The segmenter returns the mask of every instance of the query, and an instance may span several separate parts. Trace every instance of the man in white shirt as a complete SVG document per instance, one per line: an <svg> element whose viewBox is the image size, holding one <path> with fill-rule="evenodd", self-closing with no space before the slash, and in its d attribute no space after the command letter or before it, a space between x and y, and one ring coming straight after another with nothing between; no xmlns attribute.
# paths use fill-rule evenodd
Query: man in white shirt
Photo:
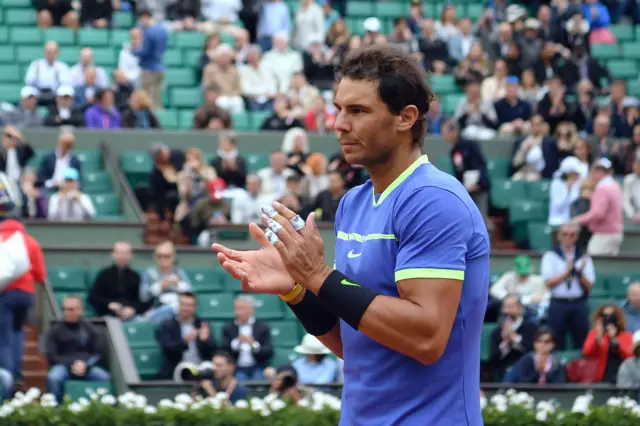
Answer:
<svg viewBox="0 0 640 426"><path fill-rule="evenodd" d="M557 349L565 350L567 333L571 335L573 348L581 348L590 329L589 312L587 300L596 278L592 258L575 245L579 234L579 226L571 223L560 226L558 234L559 246L552 250L545 252L541 261L541 273L551 293L551 301L547 312L548 316L548 325L553 330Z"/></svg>
<svg viewBox="0 0 640 426"><path fill-rule="evenodd" d="M257 176L262 180L262 192L265 194L269 194L276 198L278 198L286 193L286 182L288 177L296 174L292 170L286 167L286 157L284 153L280 151L273 151L270 156L270 166L262 169L257 172Z"/></svg>
<svg viewBox="0 0 640 426"><path fill-rule="evenodd" d="M205 21L197 27L199 31L203 31L210 34L215 33L232 33L238 28L234 25L239 19L238 14L242 9L242 0L203 0L201 8L203 17Z"/></svg>
<svg viewBox="0 0 640 426"><path fill-rule="evenodd" d="M57 60L59 50L57 42L53 41L48 41L44 47L44 58L37 59L31 62L27 70L25 78L25 84L39 89L40 93L40 104L48 104L53 101L55 92L59 86L71 83L69 66L61 61Z"/></svg>
<svg viewBox="0 0 640 426"><path fill-rule="evenodd" d="M95 218L96 214L95 208L90 197L79 190L79 182L80 176L78 170L71 168L64 170L63 177L64 181L58 192L51 196L48 207L48 219L54 221L77 222L87 221Z"/></svg>
<svg viewBox="0 0 640 426"><path fill-rule="evenodd" d="M86 86L85 73L86 69L92 66L95 68L96 75L95 86L103 89L109 85L109 80L106 71L101 67L94 64L93 52L91 48L85 47L80 52L79 62L72 67L71 66L70 75L71 85L74 87Z"/></svg>
<svg viewBox="0 0 640 426"><path fill-rule="evenodd" d="M637 155L633 164L633 172L625 176L623 184L623 206L625 214L629 220L637 224L640 224L640 155Z"/></svg>
<svg viewBox="0 0 640 426"><path fill-rule="evenodd" d="M270 194L261 193L262 185L261 179L257 175L253 174L246 177L246 190L237 192L232 202L231 211L231 222L234 224L246 224L254 222L256 223L260 222L262 213L261 208L266 205L270 205L276 199Z"/></svg>
<svg viewBox="0 0 640 426"><path fill-rule="evenodd" d="M278 33L273 36L273 48L265 53L262 60L262 66L271 73L275 78L278 92L287 94L291 78L295 73L303 71L303 61L300 52L290 49L289 44L288 34L282 33Z"/></svg>

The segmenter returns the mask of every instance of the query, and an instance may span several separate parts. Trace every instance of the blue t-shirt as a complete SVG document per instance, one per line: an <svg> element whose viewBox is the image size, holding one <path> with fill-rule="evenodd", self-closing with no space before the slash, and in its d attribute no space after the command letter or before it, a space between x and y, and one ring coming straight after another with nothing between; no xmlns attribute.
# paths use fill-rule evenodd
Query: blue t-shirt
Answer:
<svg viewBox="0 0 640 426"><path fill-rule="evenodd" d="M443 356L434 364L426 365L380 344L341 321L344 364L344 383L340 426L478 426L483 425L480 406L480 348L481 330L488 298L490 242L482 216L465 189L456 179L432 166L424 154L381 194L375 194L371 181L352 189L342 199L335 220L336 244L336 268L349 278L381 295L398 297L397 281L415 278L442 278L463 280L462 294L449 340Z"/></svg>

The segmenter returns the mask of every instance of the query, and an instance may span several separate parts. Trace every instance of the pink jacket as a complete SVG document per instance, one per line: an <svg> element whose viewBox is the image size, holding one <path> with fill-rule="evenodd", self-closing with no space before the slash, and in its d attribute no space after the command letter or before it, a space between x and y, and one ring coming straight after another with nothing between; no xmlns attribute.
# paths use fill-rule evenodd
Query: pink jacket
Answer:
<svg viewBox="0 0 640 426"><path fill-rule="evenodd" d="M589 230L594 233L619 233L623 232L623 195L619 184L613 178L609 179L599 183L596 188L592 196L589 211L579 217L579 224L588 226Z"/></svg>

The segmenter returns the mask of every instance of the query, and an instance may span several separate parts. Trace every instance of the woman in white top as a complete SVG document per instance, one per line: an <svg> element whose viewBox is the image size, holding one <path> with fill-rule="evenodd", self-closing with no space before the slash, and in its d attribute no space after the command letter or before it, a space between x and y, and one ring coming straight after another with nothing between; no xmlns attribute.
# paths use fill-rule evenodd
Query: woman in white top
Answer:
<svg viewBox="0 0 640 426"><path fill-rule="evenodd" d="M577 158L572 156L564 159L555 173L550 186L549 212L548 223L551 226L558 226L571 220L571 204L580 197L580 189L582 162Z"/></svg>
<svg viewBox="0 0 640 426"><path fill-rule="evenodd" d="M443 8L441 15L440 20L435 22L435 29L437 37L442 40L448 43L451 39L460 34L460 32L457 26L456 13L456 8L454 4L449 4Z"/></svg>
<svg viewBox="0 0 640 426"><path fill-rule="evenodd" d="M325 36L324 13L322 8L312 0L301 0L300 5L295 14L295 25L293 41L294 47L300 50L306 50L314 40L325 40Z"/></svg>

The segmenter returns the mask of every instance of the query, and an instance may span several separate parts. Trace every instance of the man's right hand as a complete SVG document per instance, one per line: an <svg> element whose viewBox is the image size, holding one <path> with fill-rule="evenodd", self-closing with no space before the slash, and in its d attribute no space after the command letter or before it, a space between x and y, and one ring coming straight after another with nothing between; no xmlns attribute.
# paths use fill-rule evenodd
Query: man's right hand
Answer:
<svg viewBox="0 0 640 426"><path fill-rule="evenodd" d="M116 302L110 302L108 305L108 309L114 313L116 313L116 314L122 309L122 305L120 303Z"/></svg>
<svg viewBox="0 0 640 426"><path fill-rule="evenodd" d="M198 337L199 330L194 328L185 336L184 341L187 346L192 341Z"/></svg>
<svg viewBox="0 0 640 426"><path fill-rule="evenodd" d="M200 387L210 396L215 396L217 392L211 380L202 380L200 383Z"/></svg>

